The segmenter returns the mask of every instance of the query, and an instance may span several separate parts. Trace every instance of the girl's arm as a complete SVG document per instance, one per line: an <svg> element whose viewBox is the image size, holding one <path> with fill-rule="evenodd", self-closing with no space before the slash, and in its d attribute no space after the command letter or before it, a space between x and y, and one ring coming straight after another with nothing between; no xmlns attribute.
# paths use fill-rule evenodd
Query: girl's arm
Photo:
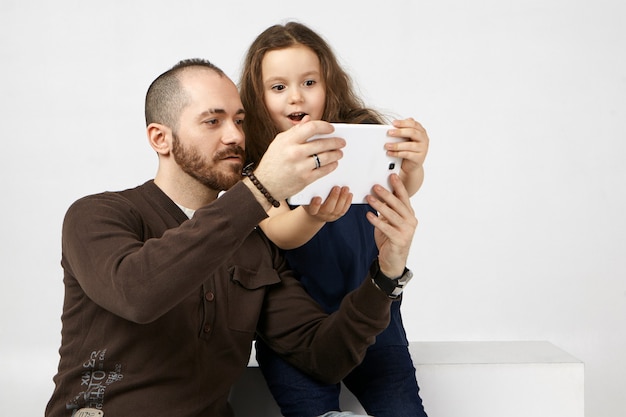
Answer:
<svg viewBox="0 0 626 417"><path fill-rule="evenodd" d="M399 175L408 192L411 197L420 189L424 179L424 170L422 165L417 168L412 170L405 170L404 166L409 164L404 163L405 159L403 162Z"/></svg>
<svg viewBox="0 0 626 417"><path fill-rule="evenodd" d="M400 174L399 175L407 190L409 196L414 195L420 188L423 182L424 176L424 171L423 164L428 151L429 139L426 131L420 123L411 118L401 120L392 121L395 129L389 131L390 136L408 138L406 142L386 143L385 148L390 156L403 158Z"/></svg>
<svg viewBox="0 0 626 417"><path fill-rule="evenodd" d="M347 187L334 187L327 198L323 203L320 197L313 198L308 206L299 206L291 211L285 201L279 207L273 208L268 212L269 217L262 221L259 225L270 240L279 247L286 250L296 248L306 243L321 229L326 222L334 221L345 214L349 208L352 200L352 195Z"/></svg>

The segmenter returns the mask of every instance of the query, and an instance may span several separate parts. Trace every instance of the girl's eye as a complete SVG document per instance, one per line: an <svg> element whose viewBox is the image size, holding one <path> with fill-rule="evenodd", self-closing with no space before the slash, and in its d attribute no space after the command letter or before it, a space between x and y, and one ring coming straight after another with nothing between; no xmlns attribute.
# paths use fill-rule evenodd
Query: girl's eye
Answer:
<svg viewBox="0 0 626 417"><path fill-rule="evenodd" d="M238 119L234 122L238 125L243 125L244 121L244 119Z"/></svg>
<svg viewBox="0 0 626 417"><path fill-rule="evenodd" d="M314 85L317 82L314 80L306 80L304 84L305 86L309 86L309 87Z"/></svg>
<svg viewBox="0 0 626 417"><path fill-rule="evenodd" d="M281 91L285 89L286 87L283 85L279 85L281 84L272 86L272 90Z"/></svg>

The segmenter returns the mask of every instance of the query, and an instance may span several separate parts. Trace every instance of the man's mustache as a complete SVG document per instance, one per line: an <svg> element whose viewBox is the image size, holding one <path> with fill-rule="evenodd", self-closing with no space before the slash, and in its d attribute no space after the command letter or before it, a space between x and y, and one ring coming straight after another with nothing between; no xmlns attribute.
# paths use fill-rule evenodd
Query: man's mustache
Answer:
<svg viewBox="0 0 626 417"><path fill-rule="evenodd" d="M235 156L240 157L243 161L245 158L245 152L243 148L237 145L230 145L230 147L217 151L214 158L217 160L223 159Z"/></svg>

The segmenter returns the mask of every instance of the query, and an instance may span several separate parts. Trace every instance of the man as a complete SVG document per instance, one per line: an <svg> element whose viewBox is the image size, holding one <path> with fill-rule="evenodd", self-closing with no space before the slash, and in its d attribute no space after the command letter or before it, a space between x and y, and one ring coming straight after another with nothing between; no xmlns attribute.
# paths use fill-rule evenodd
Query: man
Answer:
<svg viewBox="0 0 626 417"><path fill-rule="evenodd" d="M409 276L404 266L417 223L405 190L398 177L391 178L394 193L377 186L369 201L381 217L371 216L381 254L370 275L362 287L347 296L339 312L327 317L301 288L278 251L256 227L271 207L336 168L344 141L338 138L306 142L313 134L331 133L333 127L322 121L309 121L277 136L254 172L241 180L244 159L243 110L236 86L222 71L206 61L190 60L181 62L152 82L146 97L147 136L160 161L155 179L133 189L84 197L71 206L64 220L62 242L65 295L59 369L54 379L56 387L45 413L49 417L94 415L103 411L104 416L232 416L227 399L231 387L245 368L255 332L293 364L325 381L338 381L361 360L367 347L387 325L391 300L401 289L398 282ZM317 155L322 165L317 169L310 155Z"/></svg>

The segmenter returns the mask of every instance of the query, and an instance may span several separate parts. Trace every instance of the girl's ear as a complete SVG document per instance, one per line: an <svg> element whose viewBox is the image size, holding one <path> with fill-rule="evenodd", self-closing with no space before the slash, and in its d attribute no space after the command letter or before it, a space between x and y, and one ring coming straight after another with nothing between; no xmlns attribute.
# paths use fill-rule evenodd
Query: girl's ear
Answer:
<svg viewBox="0 0 626 417"><path fill-rule="evenodd" d="M156 123L150 123L147 128L147 134L149 142L151 146L158 154L163 155L167 155L171 150L171 129L166 126L162 124Z"/></svg>

